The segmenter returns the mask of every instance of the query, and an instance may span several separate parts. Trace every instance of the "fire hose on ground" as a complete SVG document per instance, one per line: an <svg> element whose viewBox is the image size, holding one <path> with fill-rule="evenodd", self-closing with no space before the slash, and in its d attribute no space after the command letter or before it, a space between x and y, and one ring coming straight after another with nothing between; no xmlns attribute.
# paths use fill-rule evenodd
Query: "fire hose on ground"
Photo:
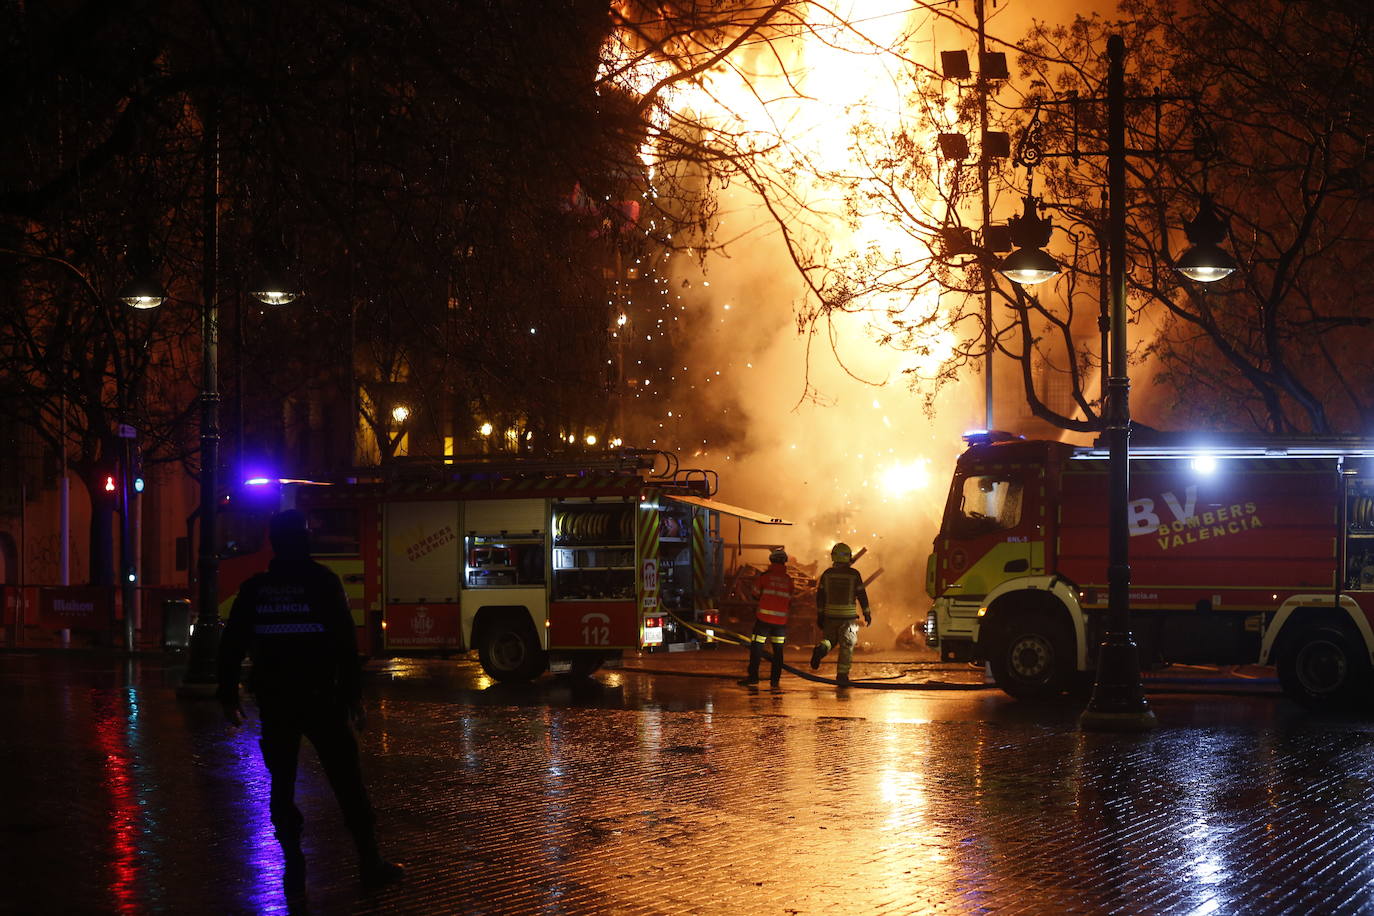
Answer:
<svg viewBox="0 0 1374 916"><path fill-rule="evenodd" d="M851 678L847 686L865 689L898 690L957 691L996 689L993 685L982 683L960 683L929 681L919 683L901 682L884 682L872 679L856 680ZM667 610L667 614L688 630L704 638L742 647L750 647L752 637L718 625L705 627ZM1152 693L1197 693L1196 684L1171 685L1166 682L1148 685L1146 691ZM718 678L720 674L641 668L625 668L621 670L652 674ZM783 662L782 669L799 678L818 683L837 685L836 680L796 668ZM1251 690L1229 689L1212 686L1206 693L1245 696L1253 694ZM1233 672L1232 676L1254 681L1262 680ZM732 640L720 640L721 633L730 636ZM732 680L734 675L724 675Z"/></svg>
<svg viewBox="0 0 1374 916"><path fill-rule="evenodd" d="M848 687L867 689L903 690L980 690L989 689L989 685L932 681L918 683L886 681L869 679L859 680L850 678ZM666 611L667 615L686 629L708 640L717 640L728 644L749 647L752 643L752 637L727 628L712 624L709 628L685 619L672 611ZM781 667L794 676L817 683L837 685L836 679L796 668L784 662ZM654 671L647 669L622 669L640 671L644 673L681 674L684 672ZM719 639L722 633L737 641ZM719 675L699 675L715 677Z"/></svg>

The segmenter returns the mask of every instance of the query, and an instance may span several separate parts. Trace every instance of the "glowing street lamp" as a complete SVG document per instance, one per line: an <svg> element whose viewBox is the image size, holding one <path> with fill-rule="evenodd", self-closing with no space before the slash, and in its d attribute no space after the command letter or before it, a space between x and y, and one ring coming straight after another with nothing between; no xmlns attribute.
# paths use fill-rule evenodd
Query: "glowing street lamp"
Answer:
<svg viewBox="0 0 1374 916"><path fill-rule="evenodd" d="M1179 273L1197 282L1213 282L1223 279L1233 273L1237 268L1236 260L1218 245L1225 240L1229 230L1229 222L1218 215L1210 196L1204 195L1201 200L1197 216L1185 225L1185 234L1192 245L1179 259L1175 267Z"/></svg>
<svg viewBox="0 0 1374 916"><path fill-rule="evenodd" d="M1011 217L1008 222L1013 244L1017 246L998 266L998 270L1011 281L1024 286L1036 285L1052 279L1062 271L1059 263L1042 248L1050 241L1052 230L1052 219L1037 215L1038 199L1028 194L1023 199L1023 215Z"/></svg>
<svg viewBox="0 0 1374 916"><path fill-rule="evenodd" d="M254 280L249 292L257 301L269 306L281 306L295 301L301 294L299 285L282 271L276 270L267 270Z"/></svg>
<svg viewBox="0 0 1374 916"><path fill-rule="evenodd" d="M139 277L132 280L121 289L117 296L120 300L130 307L141 310L157 308L168 298L168 294L161 284L154 279L150 278Z"/></svg>

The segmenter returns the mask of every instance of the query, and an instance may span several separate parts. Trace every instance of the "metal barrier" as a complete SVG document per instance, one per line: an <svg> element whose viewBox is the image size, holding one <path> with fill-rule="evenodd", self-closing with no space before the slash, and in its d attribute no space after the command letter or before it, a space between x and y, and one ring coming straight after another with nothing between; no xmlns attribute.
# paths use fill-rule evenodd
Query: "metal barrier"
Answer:
<svg viewBox="0 0 1374 916"><path fill-rule="evenodd" d="M0 586L0 646L16 648L120 647L123 643L124 607L117 586ZM189 603L183 588L139 588L137 605L132 609L136 631L136 647L141 649L180 648L186 646L189 630Z"/></svg>

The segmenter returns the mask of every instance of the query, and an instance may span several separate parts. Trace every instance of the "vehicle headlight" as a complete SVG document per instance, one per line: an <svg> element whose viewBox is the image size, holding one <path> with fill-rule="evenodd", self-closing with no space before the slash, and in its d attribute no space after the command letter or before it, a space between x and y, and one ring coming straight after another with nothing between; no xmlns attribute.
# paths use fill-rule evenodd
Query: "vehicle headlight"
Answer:
<svg viewBox="0 0 1374 916"><path fill-rule="evenodd" d="M928 646L934 645L937 637L937 616L933 607L928 613L923 628L925 639Z"/></svg>

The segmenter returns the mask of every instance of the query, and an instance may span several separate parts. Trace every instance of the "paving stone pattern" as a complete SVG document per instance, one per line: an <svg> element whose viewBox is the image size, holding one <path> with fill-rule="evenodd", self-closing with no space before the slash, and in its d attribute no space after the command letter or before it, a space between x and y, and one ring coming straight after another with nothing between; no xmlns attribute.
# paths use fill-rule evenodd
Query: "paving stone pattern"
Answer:
<svg viewBox="0 0 1374 916"><path fill-rule="evenodd" d="M432 842L408 850L436 867L414 877L441 898L445 887L474 912L760 913L1355 912L1371 907L1368 858L1369 736L1364 733L1302 735L1258 745L1249 735L1167 731L1140 740L1026 728L1010 733L981 723L903 724L820 718L813 721L714 722L693 714L567 710L538 714L470 710L449 746L461 769L436 761L436 746L418 743L408 752L428 761L426 784L439 795L470 799L459 821L433 822L430 806L421 799L392 808L393 825L408 838L433 828ZM454 849L448 839L469 827L476 833Z"/></svg>
<svg viewBox="0 0 1374 916"><path fill-rule="evenodd" d="M311 913L614 914L1196 913L1286 914L1374 912L1369 811L1374 770L1374 727L1360 720L1277 719L1239 710L1199 721L1183 697L1156 703L1164 727L1143 737L1082 733L1069 710L1029 711L994 698L983 704L896 696L861 707L799 683L784 695L717 690L702 700L676 678L654 682L654 702L624 704L613 689L568 703L443 696L436 690L373 682L372 724L364 736L365 761L386 847L409 866L405 885L370 896L360 891L333 801L309 752L302 768L300 802L306 815ZM0 657L1 866L7 894L0 911L19 913L281 913L280 864L265 813L266 786L252 728L230 735L213 708L176 700L170 685L30 670Z"/></svg>

